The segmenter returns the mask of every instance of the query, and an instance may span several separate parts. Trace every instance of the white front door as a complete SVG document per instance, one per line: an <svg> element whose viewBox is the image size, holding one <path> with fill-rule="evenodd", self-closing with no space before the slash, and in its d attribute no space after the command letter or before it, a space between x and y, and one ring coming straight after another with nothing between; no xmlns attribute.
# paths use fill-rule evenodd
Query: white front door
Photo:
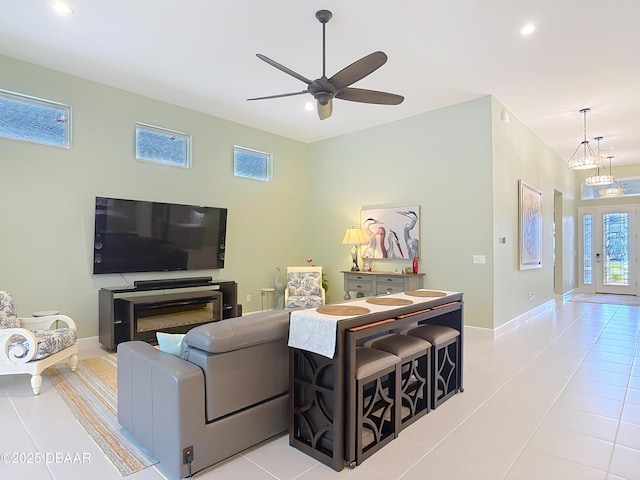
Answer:
<svg viewBox="0 0 640 480"><path fill-rule="evenodd" d="M636 236L638 211L638 206L621 206L617 207L600 207L580 210L583 249L583 259L581 286L595 293L605 293L638 295L637 275L638 263L638 245Z"/></svg>

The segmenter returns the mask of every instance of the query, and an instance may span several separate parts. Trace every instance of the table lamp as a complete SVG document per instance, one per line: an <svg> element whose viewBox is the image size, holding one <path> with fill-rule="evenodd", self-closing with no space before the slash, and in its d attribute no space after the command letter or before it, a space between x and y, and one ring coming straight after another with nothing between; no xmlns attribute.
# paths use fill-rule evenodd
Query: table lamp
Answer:
<svg viewBox="0 0 640 480"><path fill-rule="evenodd" d="M358 254L358 246L366 242L366 238L360 229L352 227L352 228L346 230L342 243L342 244L347 245L351 245L351 254L353 265L350 271L360 271L358 264L357 258Z"/></svg>

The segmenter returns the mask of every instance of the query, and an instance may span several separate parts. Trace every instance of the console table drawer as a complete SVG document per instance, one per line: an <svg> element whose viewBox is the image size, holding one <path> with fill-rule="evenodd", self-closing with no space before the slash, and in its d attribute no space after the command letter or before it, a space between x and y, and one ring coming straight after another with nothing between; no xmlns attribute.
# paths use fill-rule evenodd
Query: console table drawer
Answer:
<svg viewBox="0 0 640 480"><path fill-rule="evenodd" d="M366 275L357 273L345 273L344 276L346 281L352 282L350 281L372 283L372 278L370 275Z"/></svg>
<svg viewBox="0 0 640 480"><path fill-rule="evenodd" d="M424 274L407 274L392 272L363 272L343 271L344 279L345 300L351 299L350 292L356 292L359 297L370 295L381 295L393 293L397 293L422 288L422 281Z"/></svg>
<svg viewBox="0 0 640 480"><path fill-rule="evenodd" d="M375 279L377 280L376 281L377 285L400 285L400 286L404 285L404 278L400 276L380 276Z"/></svg>
<svg viewBox="0 0 640 480"><path fill-rule="evenodd" d="M391 283L387 284L376 284L376 294L385 294L400 293L405 291L404 284L402 281L400 284L395 283L395 284Z"/></svg>
<svg viewBox="0 0 640 480"><path fill-rule="evenodd" d="M371 281L366 281L348 280L348 290L358 292L364 292L371 293L373 290L373 286Z"/></svg>

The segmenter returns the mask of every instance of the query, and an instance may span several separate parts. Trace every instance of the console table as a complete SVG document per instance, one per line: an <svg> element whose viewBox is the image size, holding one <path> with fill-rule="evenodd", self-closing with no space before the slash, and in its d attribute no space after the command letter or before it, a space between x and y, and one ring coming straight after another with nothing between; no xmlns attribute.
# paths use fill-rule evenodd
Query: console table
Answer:
<svg viewBox="0 0 640 480"><path fill-rule="evenodd" d="M342 271L344 278L344 300L351 300L350 291L357 292L357 297L405 292L422 288L424 274L408 274L389 272L364 272Z"/></svg>
<svg viewBox="0 0 640 480"><path fill-rule="evenodd" d="M460 371L458 391L463 391L463 294L456 292L441 292L422 290L439 296L412 297L409 292L378 297L384 299L410 299L413 303L403 306L385 306L375 305L364 299L336 305L368 308L369 313L358 315L332 316L319 313L314 309L292 311L290 317L290 407L289 444L338 471L342 470L345 464L351 466L355 465L356 406L355 349L370 338L392 332L397 332L421 324L432 324L452 327L460 332L460 344L456 363Z"/></svg>

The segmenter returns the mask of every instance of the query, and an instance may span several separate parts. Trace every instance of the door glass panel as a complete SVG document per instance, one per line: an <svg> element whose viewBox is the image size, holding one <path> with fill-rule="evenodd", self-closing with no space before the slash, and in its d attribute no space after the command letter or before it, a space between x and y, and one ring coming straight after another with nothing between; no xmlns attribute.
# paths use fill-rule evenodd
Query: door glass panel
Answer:
<svg viewBox="0 0 640 480"><path fill-rule="evenodd" d="M607 213L603 215L603 244L604 248L603 271L603 281L604 285L629 286L629 213Z"/></svg>
<svg viewBox="0 0 640 480"><path fill-rule="evenodd" d="M592 285L592 221L593 217L590 213L583 215L583 285Z"/></svg>

